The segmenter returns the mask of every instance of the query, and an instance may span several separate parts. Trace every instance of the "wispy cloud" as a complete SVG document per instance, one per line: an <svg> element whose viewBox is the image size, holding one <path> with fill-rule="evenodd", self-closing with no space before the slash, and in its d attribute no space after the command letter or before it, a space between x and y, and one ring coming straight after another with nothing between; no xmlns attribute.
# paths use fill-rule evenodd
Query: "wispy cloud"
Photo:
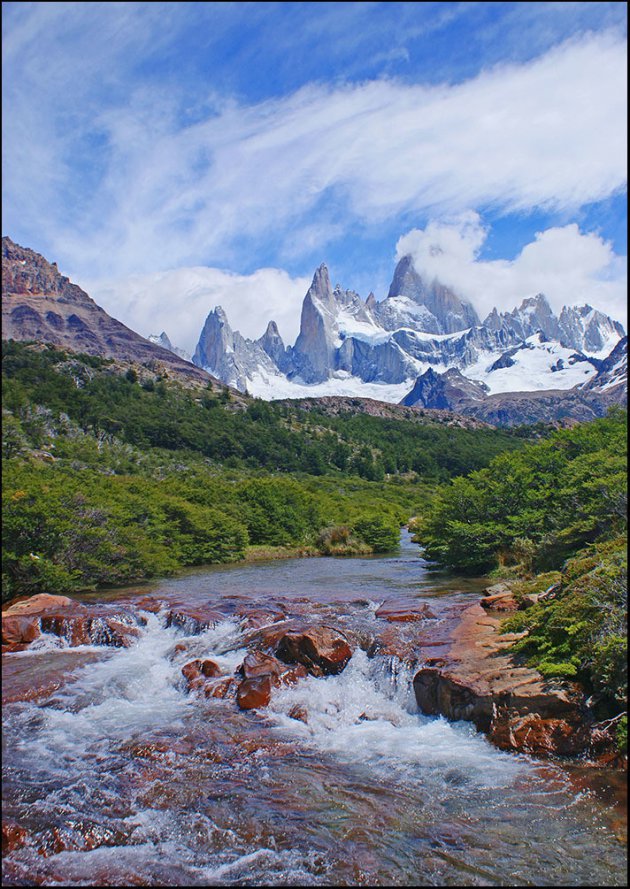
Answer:
<svg viewBox="0 0 630 889"><path fill-rule="evenodd" d="M526 210L537 207L569 211L625 188L626 44L612 32L575 39L521 65L502 64L461 83L426 86L387 78L359 83L309 84L288 95L248 104L216 93L210 82L202 106L196 84L195 112L187 122L180 87L167 81L128 80L129 54L137 50L144 65L160 51L150 43L159 31L163 42L176 4L119 4L115 4L104 33L96 33L104 18L89 23L91 4L38 4L38 28L27 15L12 28L6 62L9 67L49 29L58 36L63 23L71 29L55 47L54 66L45 52L26 67L28 77L10 81L5 132L5 220L11 231L39 231L38 249L46 248L70 273L93 276L145 272L201 262L250 270L244 257L266 250L279 263L326 245L332 234L358 227L369 230L404 213L426 219L469 209ZM63 88L70 89L71 103L64 101ZM55 95L61 95L62 115L55 104Z"/></svg>

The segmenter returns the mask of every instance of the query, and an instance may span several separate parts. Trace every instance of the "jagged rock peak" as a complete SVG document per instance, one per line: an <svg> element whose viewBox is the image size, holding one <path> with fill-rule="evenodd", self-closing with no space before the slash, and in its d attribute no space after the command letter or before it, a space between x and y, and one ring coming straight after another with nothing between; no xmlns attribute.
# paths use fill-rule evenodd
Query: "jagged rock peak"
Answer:
<svg viewBox="0 0 630 889"><path fill-rule="evenodd" d="M440 333L450 333L476 326L481 323L473 306L435 278L429 284L416 269L411 255L404 255L397 264L387 298L379 307L379 311L386 320L392 301L402 297L426 309L427 317L422 323L418 318L421 328L427 332Z"/></svg>

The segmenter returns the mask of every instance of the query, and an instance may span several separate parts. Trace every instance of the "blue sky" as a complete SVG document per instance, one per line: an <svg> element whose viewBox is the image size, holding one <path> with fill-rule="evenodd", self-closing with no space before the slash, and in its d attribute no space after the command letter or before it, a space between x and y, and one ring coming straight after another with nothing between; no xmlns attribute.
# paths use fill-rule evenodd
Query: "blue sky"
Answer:
<svg viewBox="0 0 630 889"><path fill-rule="evenodd" d="M547 292L554 307L587 300L624 321L627 240L626 69L627 8L625 3L239 3L7 3L3 4L3 233L53 260L113 314L145 334L164 326L173 340L190 348L207 312L219 301L246 335L260 336L269 317L275 317L286 340L294 339L301 299L316 266L326 261L335 283L384 298L400 249L414 249L417 264L430 238L442 250L441 276L452 279L480 309L511 308L533 289Z"/></svg>

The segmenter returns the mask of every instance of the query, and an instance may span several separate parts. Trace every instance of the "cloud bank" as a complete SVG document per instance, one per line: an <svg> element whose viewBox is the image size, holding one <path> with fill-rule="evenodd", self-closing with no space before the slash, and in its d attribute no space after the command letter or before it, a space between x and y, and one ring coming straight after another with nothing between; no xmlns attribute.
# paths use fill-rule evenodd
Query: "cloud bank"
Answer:
<svg viewBox="0 0 630 889"><path fill-rule="evenodd" d="M311 278L291 278L285 271L277 269L260 269L247 277L215 268L194 267L177 269L148 275L98 281L85 279L78 282L94 300L113 316L144 336L166 332L174 345L194 353L207 314L219 304L225 310L231 327L252 340L262 336L270 320L275 320L286 344L292 344L297 336L302 302Z"/></svg>
<svg viewBox="0 0 630 889"><path fill-rule="evenodd" d="M414 229L401 238L397 245L397 258L410 254L419 272L447 284L472 302L482 319L495 307L502 311L511 310L525 298L543 292L557 315L564 305L589 304L627 325L627 260L614 254L610 244L595 234L582 234L576 224L550 228L536 234L535 240L526 245L514 260L482 260L479 255L488 233L477 213L470 211L449 223L431 222L423 229Z"/></svg>

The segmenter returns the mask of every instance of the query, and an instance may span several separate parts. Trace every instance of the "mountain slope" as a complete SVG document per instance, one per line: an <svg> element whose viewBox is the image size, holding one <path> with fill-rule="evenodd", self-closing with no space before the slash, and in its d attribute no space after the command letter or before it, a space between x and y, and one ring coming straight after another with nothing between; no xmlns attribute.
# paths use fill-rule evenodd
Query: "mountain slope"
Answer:
<svg viewBox="0 0 630 889"><path fill-rule="evenodd" d="M9 237L3 237L2 243L2 339L44 342L69 350L133 363L160 370L183 381L205 384L210 381L221 384L204 370L184 360L169 350L148 341L106 313L83 290L59 273L56 263L50 263L38 253L15 244Z"/></svg>

